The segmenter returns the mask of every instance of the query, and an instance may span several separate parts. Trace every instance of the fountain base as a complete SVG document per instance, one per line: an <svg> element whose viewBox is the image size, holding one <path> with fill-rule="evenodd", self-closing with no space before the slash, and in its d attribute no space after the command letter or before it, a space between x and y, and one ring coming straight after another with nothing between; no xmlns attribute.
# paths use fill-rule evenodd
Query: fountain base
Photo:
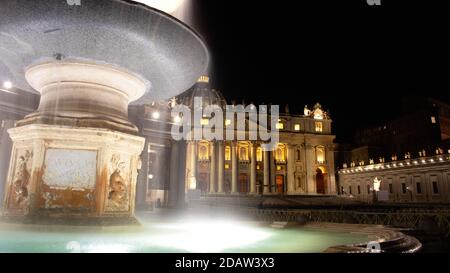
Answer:
<svg viewBox="0 0 450 273"><path fill-rule="evenodd" d="M140 163L139 157L144 145L144 138L122 133L93 128L75 128L60 126L36 124L13 128L9 130L13 143L12 159L9 175L3 215L7 218L32 218L38 216L44 218L112 218L124 218L127 223L134 214L135 193L137 174Z"/></svg>

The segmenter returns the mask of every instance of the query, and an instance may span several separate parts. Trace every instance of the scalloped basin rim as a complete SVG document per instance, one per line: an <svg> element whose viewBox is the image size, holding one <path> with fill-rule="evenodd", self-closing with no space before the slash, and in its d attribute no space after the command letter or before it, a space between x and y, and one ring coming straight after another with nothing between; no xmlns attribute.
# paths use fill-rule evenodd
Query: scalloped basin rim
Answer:
<svg viewBox="0 0 450 273"><path fill-rule="evenodd" d="M26 68L44 62L57 59L56 57L89 61L98 64L106 64L137 75L146 81L146 94L135 103L147 103L151 101L165 99L178 95L191 87L201 75L207 72L210 56L205 43L197 33L177 19L163 12L136 2L120 0L83 0L81 6L69 6L66 1L54 0L42 1L12 0L3 2L0 11L0 42L3 46L0 50L0 81L11 80L17 88L30 92L34 92L33 88L27 83L24 76Z"/></svg>

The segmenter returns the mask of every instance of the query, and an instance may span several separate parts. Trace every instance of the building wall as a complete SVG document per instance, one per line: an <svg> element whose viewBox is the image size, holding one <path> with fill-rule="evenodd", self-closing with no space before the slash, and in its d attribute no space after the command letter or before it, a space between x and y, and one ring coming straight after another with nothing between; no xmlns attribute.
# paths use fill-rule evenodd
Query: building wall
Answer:
<svg viewBox="0 0 450 273"><path fill-rule="evenodd" d="M339 193L347 197L351 196L359 200L370 202L373 198L373 191L367 191L367 187L373 187L373 183L376 178L381 181L381 185L380 190L388 192L389 202L435 203L450 203L450 155L446 154L430 157L426 157L408 160L398 161L383 164L379 164L342 169L338 172L341 188ZM361 192L357 193L359 185Z"/></svg>

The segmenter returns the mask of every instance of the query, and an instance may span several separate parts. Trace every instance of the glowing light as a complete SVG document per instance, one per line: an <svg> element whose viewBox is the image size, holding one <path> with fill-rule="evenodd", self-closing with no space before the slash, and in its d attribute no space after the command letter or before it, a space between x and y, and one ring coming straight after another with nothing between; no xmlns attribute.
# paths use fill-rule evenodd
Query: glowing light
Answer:
<svg viewBox="0 0 450 273"><path fill-rule="evenodd" d="M175 116L174 119L175 124L176 123L180 123L181 121L181 117L179 116Z"/></svg>
<svg viewBox="0 0 450 273"><path fill-rule="evenodd" d="M181 6L185 0L133 0L155 8L170 14L174 13Z"/></svg>
<svg viewBox="0 0 450 273"><path fill-rule="evenodd" d="M378 192L380 189L381 184L381 180L377 177L376 177L373 182L373 187L376 192Z"/></svg>
<svg viewBox="0 0 450 273"><path fill-rule="evenodd" d="M294 130L296 131L300 131L300 124L295 124Z"/></svg>
<svg viewBox="0 0 450 273"><path fill-rule="evenodd" d="M13 86L12 82L8 81L6 81L3 83L3 87L7 89L11 89Z"/></svg>
<svg viewBox="0 0 450 273"><path fill-rule="evenodd" d="M209 125L209 119L206 118L202 118L200 122L201 125L205 126Z"/></svg>
<svg viewBox="0 0 450 273"><path fill-rule="evenodd" d="M149 174L148 177L149 179L153 179L154 176L151 174Z"/></svg>
<svg viewBox="0 0 450 273"><path fill-rule="evenodd" d="M266 239L272 235L267 231L262 231L260 228L254 227L249 224L244 224L239 222L225 221L198 220L181 223L162 225L161 227L168 231L173 230L177 230L181 232L170 235L161 236L156 239L155 243L162 246L171 247L191 252L203 253L222 252L223 250L237 248L248 245L253 244Z"/></svg>
<svg viewBox="0 0 450 273"><path fill-rule="evenodd" d="M160 113L158 112L153 112L152 114L152 118L155 119L159 119L160 117Z"/></svg>
<svg viewBox="0 0 450 273"><path fill-rule="evenodd" d="M207 76L201 76L198 80L199 84L200 82L203 83L209 83L209 77Z"/></svg>
<svg viewBox="0 0 450 273"><path fill-rule="evenodd" d="M230 119L226 119L225 121L225 125L227 126L230 126L232 122Z"/></svg>

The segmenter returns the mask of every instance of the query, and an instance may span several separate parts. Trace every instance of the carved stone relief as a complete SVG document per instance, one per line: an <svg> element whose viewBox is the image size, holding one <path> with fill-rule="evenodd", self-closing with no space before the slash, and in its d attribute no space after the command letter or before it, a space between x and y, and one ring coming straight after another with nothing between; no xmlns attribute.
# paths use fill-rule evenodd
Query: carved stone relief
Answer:
<svg viewBox="0 0 450 273"><path fill-rule="evenodd" d="M10 194L9 203L9 207L12 208L22 209L28 206L29 198L29 186L31 174L31 165L33 153L28 150L24 149L25 150L17 150L14 172L13 173Z"/></svg>
<svg viewBox="0 0 450 273"><path fill-rule="evenodd" d="M125 156L118 154L114 154L111 159L110 164L110 171L111 175L109 176L108 187L107 205L106 208L107 211L128 211L129 209L130 178L130 160L126 159Z"/></svg>

